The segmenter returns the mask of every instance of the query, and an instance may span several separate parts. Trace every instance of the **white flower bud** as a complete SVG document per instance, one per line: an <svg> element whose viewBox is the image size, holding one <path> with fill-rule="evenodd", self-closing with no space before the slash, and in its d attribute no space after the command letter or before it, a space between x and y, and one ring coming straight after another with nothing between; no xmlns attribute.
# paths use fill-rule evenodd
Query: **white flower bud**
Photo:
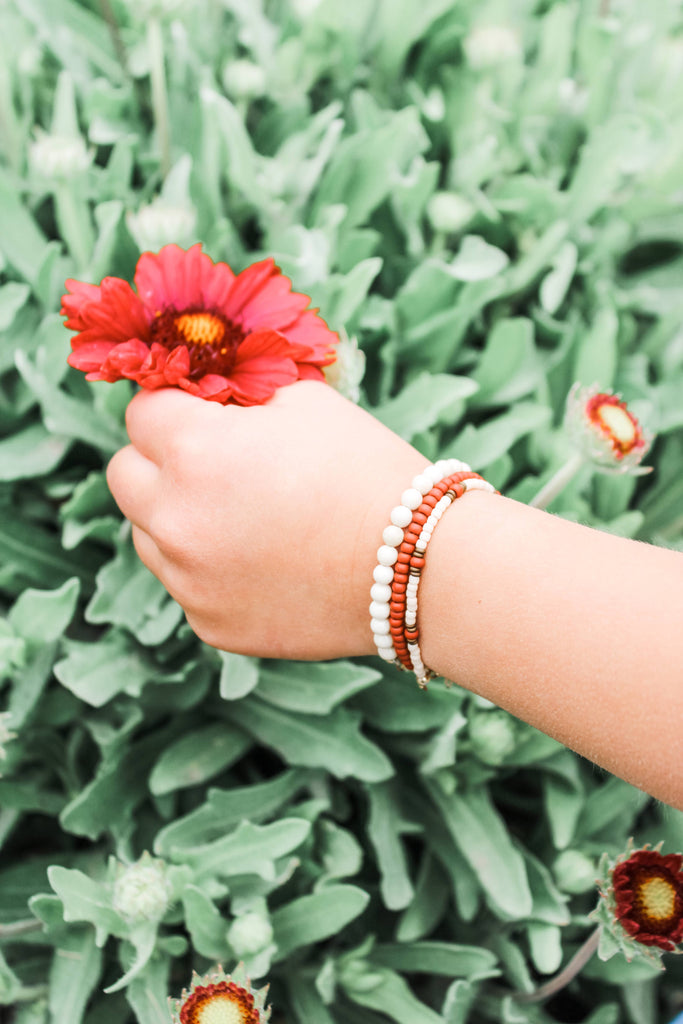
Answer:
<svg viewBox="0 0 683 1024"><path fill-rule="evenodd" d="M336 350L336 359L334 363L324 368L325 377L328 383L348 399L357 403L360 398L360 384L363 378L365 370L365 355L359 348L355 337L350 339L342 331Z"/></svg>
<svg viewBox="0 0 683 1024"><path fill-rule="evenodd" d="M434 230L449 233L454 233L460 231L470 222L476 211L472 204L458 193L443 191L437 191L430 199L427 206L427 215Z"/></svg>
<svg viewBox="0 0 683 1024"><path fill-rule="evenodd" d="M57 181L69 180L86 171L92 160L92 153L88 150L81 136L62 136L39 131L29 150L29 162L34 173L41 177Z"/></svg>
<svg viewBox="0 0 683 1024"><path fill-rule="evenodd" d="M166 866L163 861L151 858L146 852L137 863L119 868L119 873L114 883L112 903L115 910L123 917L131 921L149 920L154 921L162 918L169 904L170 892L170 884L166 874Z"/></svg>
<svg viewBox="0 0 683 1024"><path fill-rule="evenodd" d="M513 753L516 743L516 727L514 721L505 711L495 710L477 715L469 721L469 736L472 748L481 761L487 764L494 765L502 764L509 755Z"/></svg>
<svg viewBox="0 0 683 1024"><path fill-rule="evenodd" d="M225 68L223 74L223 84L226 91L231 97L248 99L263 95L266 87L266 76L262 67L246 59L231 61Z"/></svg>
<svg viewBox="0 0 683 1024"><path fill-rule="evenodd" d="M236 918L228 929L227 938L236 955L241 958L254 955L269 946L273 938L273 930L269 919L258 911L250 911Z"/></svg>
<svg viewBox="0 0 683 1024"><path fill-rule="evenodd" d="M472 29L464 41L463 45L468 64L475 70L481 70L494 67L513 59L519 59L523 53L519 35L514 29L505 25L482 25Z"/></svg>
<svg viewBox="0 0 683 1024"><path fill-rule="evenodd" d="M162 198L158 198L140 208L136 213L130 212L126 215L127 228L142 252L147 251L156 252L166 244L175 243L182 246L192 241L196 225L197 217L195 209L190 205L171 204Z"/></svg>

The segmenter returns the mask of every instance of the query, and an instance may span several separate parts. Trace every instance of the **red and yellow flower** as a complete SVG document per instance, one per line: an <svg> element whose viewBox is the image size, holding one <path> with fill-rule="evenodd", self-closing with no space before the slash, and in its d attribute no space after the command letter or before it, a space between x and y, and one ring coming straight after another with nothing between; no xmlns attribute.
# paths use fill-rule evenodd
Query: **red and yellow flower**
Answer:
<svg viewBox="0 0 683 1024"><path fill-rule="evenodd" d="M663 855L658 847L651 850L648 845L636 851L631 847L610 866L600 888L601 902L594 915L609 927L610 933L628 959L632 959L639 946L647 948L642 951L659 955L663 952L681 952L678 947L683 941L683 855L678 853Z"/></svg>
<svg viewBox="0 0 683 1024"><path fill-rule="evenodd" d="M220 969L202 978L195 974L190 989L184 991L179 999L172 1002L171 1007L174 1024L266 1024L270 1017L270 1007L266 1008L264 1004L267 989L253 990L247 978L236 978L243 973L239 967L233 976L227 975Z"/></svg>
<svg viewBox="0 0 683 1024"><path fill-rule="evenodd" d="M652 437L645 432L639 421L619 395L599 390L595 387L583 387L577 383L572 388L567 399L566 422L570 436L585 458L607 472L642 474L650 470L638 467L652 444Z"/></svg>
<svg viewBox="0 0 683 1024"><path fill-rule="evenodd" d="M324 379L323 368L333 362L338 338L310 306L310 297L291 291L291 282L270 259L260 261L236 275L226 263L214 263L196 244L186 251L175 245L164 246L157 254L145 253L139 258L134 277L135 290L123 279L108 276L98 286L69 279L61 304L66 326L75 332L68 364L86 373L88 380L116 381L127 377L145 388L179 387L195 395L224 404L255 405L267 401L278 388L301 379Z"/></svg>

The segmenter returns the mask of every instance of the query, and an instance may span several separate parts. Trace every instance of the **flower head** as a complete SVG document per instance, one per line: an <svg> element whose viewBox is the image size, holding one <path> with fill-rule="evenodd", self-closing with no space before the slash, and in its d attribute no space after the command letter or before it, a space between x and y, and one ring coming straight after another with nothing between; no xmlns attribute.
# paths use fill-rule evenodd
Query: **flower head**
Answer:
<svg viewBox="0 0 683 1024"><path fill-rule="evenodd" d="M242 976L244 972L238 967L233 976L226 975L220 967L216 971L203 977L194 974L190 989L183 991L180 999L171 1002L173 1024L266 1024L270 1017L270 1008L264 1006L267 989L253 990L247 978Z"/></svg>
<svg viewBox="0 0 683 1024"><path fill-rule="evenodd" d="M262 260L236 275L227 264L213 262L196 244L186 251L173 244L164 247L156 254L145 252L139 259L134 276L135 290L126 281L115 277L105 278L100 286L69 280L61 304L67 328L76 331L68 364L85 372L88 380L116 381L127 377L148 389L175 386L203 398L225 404L255 405L267 401L278 387L303 379L323 379L322 368L334 361L337 336L313 310L307 309L309 298L291 290L291 284L271 259Z"/></svg>
<svg viewBox="0 0 683 1024"><path fill-rule="evenodd" d="M572 387L567 400L566 423L569 434L575 444L589 460L606 472L641 474L649 472L650 468L638 466L652 444L652 436L645 432L638 420L619 396L612 393L599 391L597 386L583 387L577 383Z"/></svg>
<svg viewBox="0 0 683 1024"><path fill-rule="evenodd" d="M608 929L627 959L631 960L640 947L646 947L643 952L660 956L662 952L678 952L677 945L683 941L683 854L662 855L658 848L651 849L647 846L634 851L630 843L628 850L613 863L607 863L606 877L600 883L601 902L594 914Z"/></svg>
<svg viewBox="0 0 683 1024"><path fill-rule="evenodd" d="M171 889L164 861L153 858L146 851L137 862L124 867L120 866L114 884L112 902L115 910L128 920L133 921L149 920L158 921L163 917L168 907Z"/></svg>

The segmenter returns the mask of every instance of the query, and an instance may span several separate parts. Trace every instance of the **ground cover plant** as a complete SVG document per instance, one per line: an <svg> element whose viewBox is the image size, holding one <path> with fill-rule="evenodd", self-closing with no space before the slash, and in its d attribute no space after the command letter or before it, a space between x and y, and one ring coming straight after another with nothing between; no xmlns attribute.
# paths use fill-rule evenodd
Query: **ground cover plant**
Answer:
<svg viewBox="0 0 683 1024"><path fill-rule="evenodd" d="M683 28L677 3L609 0L460 0L186 0L7 0L0 13L0 586L3 616L0 622L0 1017L15 1024L169 1024L167 1000L220 963L231 973L239 962L260 988L268 982L274 1024L462 1024L587 1021L591 1024L666 1024L683 1005L683 972L669 953L664 974L646 962L593 958L569 987L542 1005L514 1000L552 977L589 936L600 857L663 840L665 852L683 850L683 818L474 695L433 682L427 693L378 658L318 664L263 661L216 651L198 642L159 583L141 565L105 484L104 466L126 439L122 416L134 389L128 381L92 385L66 364L70 340L58 312L66 278L131 277L140 251L197 242L237 270L270 255L344 339L333 382L430 457L462 457L509 496L530 502L571 453L562 415L573 382L620 392L654 437L646 476L580 470L549 506L554 513L618 533L683 550L683 208L681 204Z"/></svg>

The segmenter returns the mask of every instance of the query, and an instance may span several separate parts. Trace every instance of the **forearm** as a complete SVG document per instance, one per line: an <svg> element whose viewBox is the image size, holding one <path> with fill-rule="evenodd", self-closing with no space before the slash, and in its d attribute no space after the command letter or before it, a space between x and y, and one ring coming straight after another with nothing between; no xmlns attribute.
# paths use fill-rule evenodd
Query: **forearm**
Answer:
<svg viewBox="0 0 683 1024"><path fill-rule="evenodd" d="M683 808L682 727L683 713L683 554L607 535L500 497L479 492L465 496L443 519L433 536L422 581L419 610L424 661L445 677L476 691L597 763L669 803Z"/></svg>

